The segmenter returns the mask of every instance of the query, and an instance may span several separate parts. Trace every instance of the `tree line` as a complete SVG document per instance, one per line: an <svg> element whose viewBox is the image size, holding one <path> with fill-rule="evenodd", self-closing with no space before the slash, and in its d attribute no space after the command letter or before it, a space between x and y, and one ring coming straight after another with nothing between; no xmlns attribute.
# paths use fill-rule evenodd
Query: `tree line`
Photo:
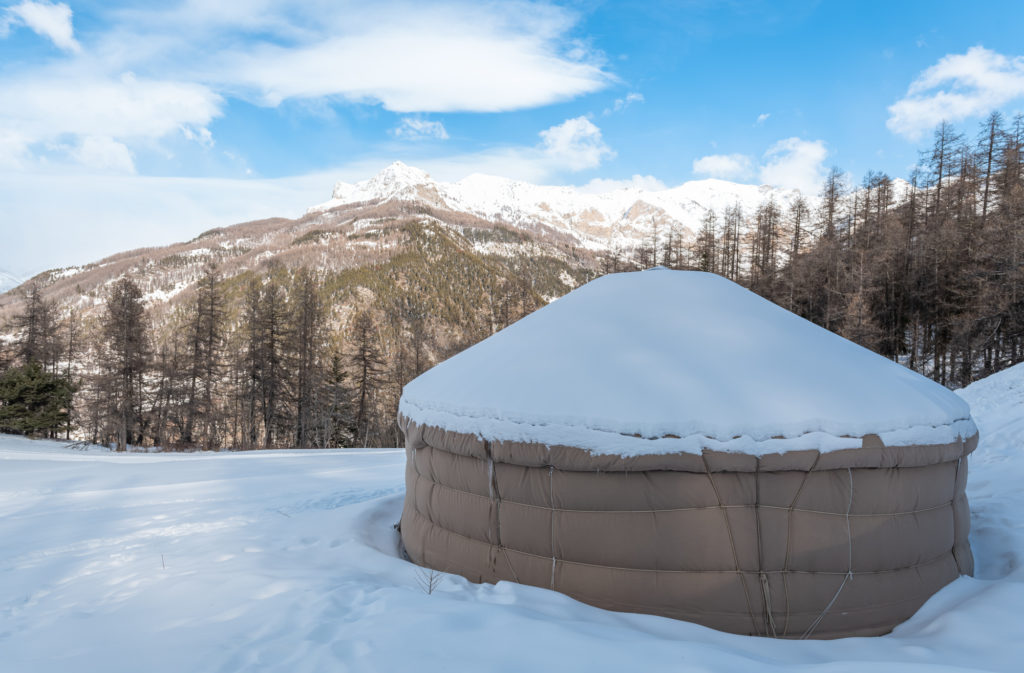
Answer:
<svg viewBox="0 0 1024 673"><path fill-rule="evenodd" d="M119 448L146 445L175 449L392 446L402 443L395 421L402 386L429 367L544 305L534 281L542 275L540 252L498 262L466 257L439 231L429 234L410 224L410 244L374 275L359 268L350 280L373 298L338 300L319 269L274 267L263 273L225 279L210 265L168 322L159 329L150 322L141 289L127 276L111 283L101 313L85 321L76 309L57 310L37 283L26 286L22 311L7 328L14 340L0 344L0 431L51 437L71 437ZM770 198L749 214L738 205L707 213L693 237L652 217L650 237L633 251L612 251L599 260L597 274L661 265L719 273L805 318L947 385L959 387L1024 359L1024 120L991 115L972 139L943 123L907 183L872 171L856 186L837 167L829 171L814 205L799 197L782 206Z"/></svg>
<svg viewBox="0 0 1024 673"><path fill-rule="evenodd" d="M827 173L815 208L799 197L783 208L771 198L746 214L738 204L718 212L708 210L691 244L682 245L679 232L662 232L631 255L611 253L601 263L604 272L658 265L720 273L799 315L948 386L959 387L1021 361L1024 354L1024 118L1020 115L1007 124L999 113L991 113L971 139L944 122L935 130L933 144L922 156L908 183L871 170L857 186L837 167Z"/></svg>
<svg viewBox="0 0 1024 673"><path fill-rule="evenodd" d="M208 267L169 331L159 336L148 320L141 290L131 278L120 278L111 285L101 316L89 327L81 325L72 312L58 322L55 307L43 298L39 286L29 286L23 313L15 319L13 347L7 350L4 374L0 378L0 430L47 437L76 435L88 442L115 446L118 450L147 445L178 449L261 448L289 447L310 448L380 445L389 431L378 425L384 367L375 320L366 310L354 313L346 342L327 329L327 312L317 276L305 268L283 280L276 274L252 280L244 290L240 315L232 316L225 296L226 286L215 268Z"/></svg>

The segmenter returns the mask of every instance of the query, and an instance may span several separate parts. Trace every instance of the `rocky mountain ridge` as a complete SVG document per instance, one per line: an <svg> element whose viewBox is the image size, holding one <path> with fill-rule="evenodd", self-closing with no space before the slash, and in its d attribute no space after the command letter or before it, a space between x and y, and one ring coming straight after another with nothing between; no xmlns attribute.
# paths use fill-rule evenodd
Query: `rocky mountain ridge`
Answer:
<svg viewBox="0 0 1024 673"><path fill-rule="evenodd" d="M631 248L650 238L653 226L666 230L673 225L681 227L684 236L691 238L708 210L721 211L738 204L748 216L763 202L772 199L784 210L801 194L797 190L735 183L716 179L689 181L676 187L659 190L628 187L596 192L573 186L544 186L488 175L474 174L456 182L435 181L425 171L395 161L372 178L355 184L340 182L335 185L331 200L311 208L309 213L328 212L351 203L378 201L419 202L433 207L471 215L490 221L517 227L543 226L572 235L582 247L597 251Z"/></svg>
<svg viewBox="0 0 1024 673"><path fill-rule="evenodd" d="M586 188L536 185L504 178L476 174L455 182L436 181L423 171L396 161L369 179L355 184L338 182L329 201L312 207L300 219L273 218L212 229L187 242L120 253L94 263L48 271L33 278L63 310L75 310L88 315L104 302L107 286L126 274L141 286L150 309L158 321L186 296L207 265L216 265L225 279L239 281L253 274L266 274L270 268L312 267L331 279L359 268L379 267L412 245L423 255L421 232L440 234L464 260L446 259L445 264L466 263L469 258L508 267L523 267L522 260L533 259L531 272L542 276L531 280L540 299L550 300L574 288L582 280L594 274L602 256L612 251L628 259L631 250L673 234L683 242L691 240L709 208L720 212L738 203L749 219L760 204L772 198L783 211L800 195L797 191L711 180L692 181L670 189L656 190L627 187L592 194ZM0 324L19 308L20 294L11 291L0 296Z"/></svg>

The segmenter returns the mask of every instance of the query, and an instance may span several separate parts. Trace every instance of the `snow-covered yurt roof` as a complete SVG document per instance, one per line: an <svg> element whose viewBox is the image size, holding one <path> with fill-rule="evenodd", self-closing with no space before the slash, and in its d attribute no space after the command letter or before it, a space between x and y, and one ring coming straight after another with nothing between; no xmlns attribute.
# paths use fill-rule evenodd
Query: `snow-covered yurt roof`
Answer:
<svg viewBox="0 0 1024 673"><path fill-rule="evenodd" d="M597 453L632 455L711 449L763 454L800 449L832 450L861 447L863 435L877 434L887 446L946 443L976 433L966 402L944 387L804 319L715 274L657 269L601 276L423 374L405 387L399 413L413 422L490 439L582 447Z"/></svg>

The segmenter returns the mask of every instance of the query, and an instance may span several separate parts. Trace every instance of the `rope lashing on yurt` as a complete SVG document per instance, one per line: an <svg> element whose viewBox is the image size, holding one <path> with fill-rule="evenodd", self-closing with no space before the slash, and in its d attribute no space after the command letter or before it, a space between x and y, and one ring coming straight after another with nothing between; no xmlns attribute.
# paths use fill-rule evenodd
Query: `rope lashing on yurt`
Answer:
<svg viewBox="0 0 1024 673"><path fill-rule="evenodd" d="M735 567L735 573L742 587L754 634L758 633L757 622L746 581L741 568L735 539L728 511L724 506L717 485L712 476L706 455L702 453L702 460L706 474L714 492L720 510L725 521Z"/></svg>
<svg viewBox="0 0 1024 673"><path fill-rule="evenodd" d="M788 636L790 616L790 605L788 576L790 571L791 547L792 539L793 513L810 475L816 469L821 457L820 450L816 455L810 467L805 471L795 494L788 508L787 521L786 549L782 576L786 607L785 620L783 628L783 636Z"/></svg>
<svg viewBox="0 0 1024 673"><path fill-rule="evenodd" d="M760 488L760 461L757 462L755 472L755 503L754 510L756 541L758 560L759 581L766 624L766 635L777 637L777 632L773 612L770 588L767 575L764 570L763 549L760 508L761 501Z"/></svg>
<svg viewBox="0 0 1024 673"><path fill-rule="evenodd" d="M501 500L491 449L491 445L489 441L485 441L484 446L488 461L488 486L490 499L494 502L495 512L495 533L496 545L501 551L514 581L520 583L517 574L509 556L506 548L501 541L500 518L500 512Z"/></svg>
<svg viewBox="0 0 1024 673"><path fill-rule="evenodd" d="M835 603L846 584L853 578L852 565L852 536L850 520L850 512L852 508L853 494L853 484L852 469L848 467L847 470L849 478L849 497L845 520L848 538L848 570L835 594L819 615L809 626L805 632L801 635L800 639L808 639Z"/></svg>
<svg viewBox="0 0 1024 673"><path fill-rule="evenodd" d="M551 563L550 589L555 589L556 556L555 551L554 521L555 505L553 494L553 476L554 466L549 464L549 501L551 508L550 523L550 527Z"/></svg>
<svg viewBox="0 0 1024 673"><path fill-rule="evenodd" d="M952 551L954 560L957 564L958 572L965 573L964 567L958 547L957 542L960 538L958 531L958 523L954 515L954 541ZM954 484L959 484L961 466L965 458L961 456L957 461L954 476ZM954 494L953 503L954 510L955 512L957 496Z"/></svg>

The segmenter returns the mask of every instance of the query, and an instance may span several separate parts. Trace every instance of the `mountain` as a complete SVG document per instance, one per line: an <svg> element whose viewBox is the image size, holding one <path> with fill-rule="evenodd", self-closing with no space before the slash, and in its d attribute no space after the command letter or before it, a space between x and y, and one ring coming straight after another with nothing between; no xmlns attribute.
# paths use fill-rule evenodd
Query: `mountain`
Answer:
<svg viewBox="0 0 1024 673"><path fill-rule="evenodd" d="M472 215L486 220L520 228L545 227L571 235L581 246L596 250L633 247L650 238L653 226L665 228L678 224L691 237L710 208L720 212L738 203L749 216L762 203L771 198L784 210L800 195L799 191L735 183L713 179L691 181L674 188L653 190L630 187L595 193L569 186L541 186L494 176L475 174L456 182L447 183L433 180L426 172L396 161L372 178L355 184L337 182L331 200L310 209L310 213L325 213L352 203L389 201L422 203L435 208Z"/></svg>
<svg viewBox="0 0 1024 673"><path fill-rule="evenodd" d="M370 305L411 286L410 277L420 278L423 296L449 297L447 306L434 305L454 322L468 320L465 306L493 305L493 296L501 286L528 287L531 306L553 300L595 275L606 252L631 260L631 251L673 235L678 243L691 240L708 210L740 205L749 219L761 203L772 198L784 210L800 194L796 191L710 180L692 181L663 191L627 188L594 193L578 187L542 186L478 173L456 182L436 181L423 171L397 161L369 179L355 184L337 183L329 201L312 207L298 219L272 218L208 230L188 242L124 252L90 264L47 271L34 278L59 305L88 317L102 307L109 283L127 274L141 286L156 325L163 324L190 291L206 265L215 264L230 287L237 289L250 278L302 266L317 268L337 296L333 298L339 323L345 301ZM0 324L19 308L20 297L0 294Z"/></svg>
<svg viewBox="0 0 1024 673"><path fill-rule="evenodd" d="M720 212L737 204L746 213L727 234L719 225L718 255L746 275L755 253L766 256L760 204L772 199L784 212L798 193L715 181L700 181L665 190L620 189L593 194L581 188L541 186L479 175L450 183L436 181L422 171L396 163L364 182L336 185L331 199L295 219L273 218L211 229L184 243L122 252L94 263L48 271L32 279L62 315L52 347L74 349L66 366L79 373L94 371L104 345L103 316L112 285L124 277L138 285L146 304L147 339L153 347L154 370L170 395L181 387L180 373L193 331L198 283L213 266L222 309L224 388L218 409L236 425L218 425L217 436L235 446L256 445L229 401L256 394L244 382L255 370L247 368L246 353L263 358L249 347L253 329L271 329L288 343L287 360L298 352L299 312L320 304L324 310L312 337L302 337L325 377L327 362L340 392L361 370L351 360L359 343L374 351L374 394L359 398L368 405L362 429L341 431L331 442L370 441L375 445L394 446L400 440L394 420L402 387L416 376L603 273L662 265L696 265L711 244L708 237L693 234L710 209ZM24 310L22 293L0 294L0 350L9 352L11 318ZM152 442L194 443L174 417L156 417ZM264 422L264 440L282 445L296 436ZM311 296L307 277L297 271L310 270L320 291ZM86 377L92 395L99 395L100 378ZM87 434L107 432L95 415ZM775 223L783 237L786 217Z"/></svg>

